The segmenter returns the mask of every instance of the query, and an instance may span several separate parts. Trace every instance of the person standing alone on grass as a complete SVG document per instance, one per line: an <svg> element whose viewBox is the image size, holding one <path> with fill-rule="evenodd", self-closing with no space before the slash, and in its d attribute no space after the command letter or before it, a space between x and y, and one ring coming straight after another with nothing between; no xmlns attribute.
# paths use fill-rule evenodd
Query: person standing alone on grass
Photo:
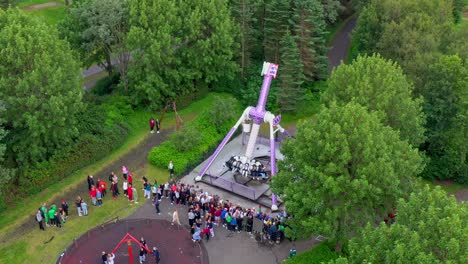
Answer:
<svg viewBox="0 0 468 264"><path fill-rule="evenodd" d="M38 222L40 230L46 231L45 230L43 223L43 219L44 221L41 210L38 210L36 214L36 221Z"/></svg>
<svg viewBox="0 0 468 264"><path fill-rule="evenodd" d="M174 174L174 165L172 159L169 163L168 168L170 172L170 173L171 178Z"/></svg>
<svg viewBox="0 0 468 264"><path fill-rule="evenodd" d="M151 117L149 122L150 126L150 133L152 134L154 133L155 121L153 117Z"/></svg>

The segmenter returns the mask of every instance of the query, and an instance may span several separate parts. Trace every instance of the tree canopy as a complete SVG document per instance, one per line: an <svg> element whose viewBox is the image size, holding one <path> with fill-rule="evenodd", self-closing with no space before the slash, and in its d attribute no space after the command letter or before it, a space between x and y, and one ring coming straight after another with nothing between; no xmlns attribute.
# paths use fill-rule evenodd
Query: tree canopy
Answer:
<svg viewBox="0 0 468 264"><path fill-rule="evenodd" d="M439 187L433 188L429 186L425 186L410 196L408 200L400 199L397 206L398 210L395 224L388 226L383 223L376 228L369 225L356 237L352 239L349 245L348 263L466 263L468 258L468 208L466 203L457 203L454 197L450 197Z"/></svg>
<svg viewBox="0 0 468 264"><path fill-rule="evenodd" d="M425 98L424 105L424 109L427 116L427 141L423 148L431 158L423 174L429 178L445 179L455 177L468 183L468 168L466 163L466 159L468 150L468 144L466 137L468 130L467 110L468 94L466 90L468 86L468 66L456 55L451 56L442 56L433 63L427 67L426 71L422 74L423 86L420 92Z"/></svg>
<svg viewBox="0 0 468 264"><path fill-rule="evenodd" d="M126 69L128 63L129 57L126 50L126 38L129 28L129 18L127 0L87 0L74 3L69 14L59 27L63 36L65 36L72 46L80 52L86 66L89 66L96 63L102 64L111 76L113 70L113 65L112 61L117 61L116 65L120 69ZM126 70L120 73L125 79Z"/></svg>
<svg viewBox="0 0 468 264"><path fill-rule="evenodd" d="M48 158L51 154L71 142L78 132L75 126L77 118L75 114L83 107L81 85L82 80L79 66L72 54L67 43L59 38L56 30L16 9L10 9L6 11L0 11L0 75L0 95L6 108L5 115L5 127L9 132L6 139L7 145L7 152L17 165L25 165Z"/></svg>
<svg viewBox="0 0 468 264"><path fill-rule="evenodd" d="M341 245L346 243L353 232L370 222L374 222L386 215L400 197L412 188L411 179L422 170L422 160L417 151L399 137L398 133L380 123L380 119L376 113L369 113L366 108L356 103L352 102L341 106L331 103L329 108L324 108L317 116L316 121L303 123L298 126L296 138L287 140L281 148L285 158L279 164L279 174L273 178L273 191L281 196L289 213L295 216L288 223L292 229L301 231L299 235L321 234L337 241L337 250L341 251Z"/></svg>
<svg viewBox="0 0 468 264"><path fill-rule="evenodd" d="M413 99L413 87L408 81L402 70L397 64L378 55L359 57L349 65L341 65L335 69L328 82L328 88L323 96L323 100L327 106L336 100L340 104L346 104L349 102L356 102L366 107L371 111L375 111L381 119L383 123L399 131L402 139L406 140L416 148L424 141L424 116L422 112L422 98Z"/></svg>
<svg viewBox="0 0 468 264"><path fill-rule="evenodd" d="M164 99L196 91L198 84L208 85L222 78L228 79L233 78L237 67L233 60L236 43L234 42L236 29L225 1L218 0L212 1L182 1L178 3L166 0L135 0L130 2L130 22L131 26L128 38L129 45L133 57L132 66L128 73L132 83L130 90L135 102L157 107Z"/></svg>

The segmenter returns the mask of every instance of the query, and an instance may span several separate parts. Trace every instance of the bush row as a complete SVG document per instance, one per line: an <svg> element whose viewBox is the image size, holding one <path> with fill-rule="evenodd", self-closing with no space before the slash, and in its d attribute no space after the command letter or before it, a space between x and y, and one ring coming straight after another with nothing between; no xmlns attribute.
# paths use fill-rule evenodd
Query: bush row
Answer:
<svg viewBox="0 0 468 264"><path fill-rule="evenodd" d="M177 176L181 176L196 166L217 147L217 144L221 141L232 126L235 120L234 118L240 109L237 101L231 98L215 98L212 108L199 114L199 116L189 124L170 136L169 139L151 150L148 157L151 164L161 168L166 168L171 160L174 162L174 171ZM216 113L225 113L222 115L213 115Z"/></svg>
<svg viewBox="0 0 468 264"><path fill-rule="evenodd" d="M53 182L57 182L76 171L103 158L115 149L120 146L128 135L130 128L124 121L132 112L127 98L120 96L96 97L87 95L87 106L85 111L81 113L79 121L76 125L81 134L75 141L75 143L59 150L48 160L30 166L18 171L16 176L14 192L6 194L6 197L0 198L0 210L4 208L4 198L7 202L12 200L19 196L24 197L25 194L30 195L37 193L44 189Z"/></svg>
<svg viewBox="0 0 468 264"><path fill-rule="evenodd" d="M111 128L107 128L103 134L96 135L86 134L81 137L74 145L63 149L53 155L51 159L37 164L27 169L20 174L19 181L20 193L27 193L31 195L39 192L52 183L60 180L77 170L101 159L107 155L124 141L128 134L129 128L124 124L120 123Z"/></svg>

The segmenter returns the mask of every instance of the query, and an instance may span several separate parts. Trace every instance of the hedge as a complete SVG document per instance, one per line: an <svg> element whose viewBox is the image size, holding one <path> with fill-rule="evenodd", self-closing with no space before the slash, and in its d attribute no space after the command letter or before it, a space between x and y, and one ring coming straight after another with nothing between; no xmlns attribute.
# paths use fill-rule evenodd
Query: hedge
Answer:
<svg viewBox="0 0 468 264"><path fill-rule="evenodd" d="M87 134L83 136L72 146L63 149L56 153L49 160L37 164L27 169L20 174L19 179L19 192L31 195L39 192L53 182L58 181L77 170L101 159L107 155L113 150L117 148L125 139L128 135L129 129L125 124L118 124L112 128L108 128L106 132L101 135L93 135Z"/></svg>
<svg viewBox="0 0 468 264"><path fill-rule="evenodd" d="M203 161L203 159L213 152L219 143L229 131L235 121L233 117L240 112L238 101L231 98L215 98L211 109L203 112L194 120L180 131L175 133L166 141L151 150L148 157L151 164L161 168L166 168L171 160L174 162L174 172L176 176L180 176L186 173ZM214 120L213 115L209 114L213 111L218 111L225 114L224 117L228 116L229 118L223 118L221 122ZM216 123L219 125L214 125Z"/></svg>
<svg viewBox="0 0 468 264"><path fill-rule="evenodd" d="M59 181L78 170L103 158L115 149L120 146L129 134L130 128L123 120L134 111L129 107L128 98L121 96L111 96L94 98L88 96L88 105L85 112L81 113L79 121L76 125L81 134L72 145L64 147L53 154L48 160L27 166L18 171L13 181L9 183L10 186L14 185L14 192L6 193L0 199L0 210L5 209L6 202L17 200L18 197L23 198L37 193L44 189L53 182Z"/></svg>

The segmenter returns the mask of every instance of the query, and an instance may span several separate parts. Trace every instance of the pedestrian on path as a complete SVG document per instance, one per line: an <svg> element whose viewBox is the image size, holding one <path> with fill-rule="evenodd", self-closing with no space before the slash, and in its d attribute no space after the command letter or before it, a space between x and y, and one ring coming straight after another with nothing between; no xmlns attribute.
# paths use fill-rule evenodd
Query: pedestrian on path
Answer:
<svg viewBox="0 0 468 264"><path fill-rule="evenodd" d="M156 128L158 135L160 132L160 120L158 119L156 119Z"/></svg>
<svg viewBox="0 0 468 264"><path fill-rule="evenodd" d="M154 205L155 205L156 212L159 216L160 214L160 210L159 205L160 205L159 201L157 197L154 197L153 200Z"/></svg>
<svg viewBox="0 0 468 264"><path fill-rule="evenodd" d="M151 117L149 122L150 126L150 133L152 134L154 133L155 121L153 117Z"/></svg>
<svg viewBox="0 0 468 264"><path fill-rule="evenodd" d="M160 253L157 247L153 247L153 251L152 254L153 254L155 259L155 263L158 264L160 263Z"/></svg>
<svg viewBox="0 0 468 264"><path fill-rule="evenodd" d="M87 180L88 185L88 189L91 190L92 186L96 185L95 184L94 180L92 175L88 175Z"/></svg>
<svg viewBox="0 0 468 264"><path fill-rule="evenodd" d="M171 225L175 225L173 224L176 223L180 226L181 225L179 219L178 211L177 209L173 212L172 217L172 221Z"/></svg>

